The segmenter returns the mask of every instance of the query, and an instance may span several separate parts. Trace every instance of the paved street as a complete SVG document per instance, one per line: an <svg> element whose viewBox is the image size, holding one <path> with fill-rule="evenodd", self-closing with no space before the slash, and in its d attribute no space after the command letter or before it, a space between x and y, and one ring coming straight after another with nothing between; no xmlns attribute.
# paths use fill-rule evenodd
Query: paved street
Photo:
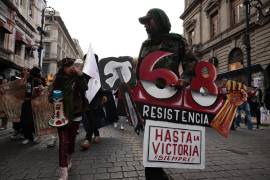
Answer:
<svg viewBox="0 0 270 180"><path fill-rule="evenodd" d="M228 139L223 138L212 129L207 128L206 133L206 170L166 169L166 172L172 176L175 180L188 179L254 179L258 180L265 179L270 179L270 127L263 130L255 130L251 131L246 128L240 129L233 131ZM123 132L110 126L101 129L102 143L98 145L94 144L89 151L83 152L79 151L79 143L83 138L83 129L77 139L76 151L73 160L73 167L70 173L70 180L77 180L116 179L144 179L144 169L142 165L142 136L137 136L130 127ZM46 149L45 141L37 145L21 145L19 141L11 141L8 137L10 131L6 131L0 134L0 180L11 179L23 179L27 180L34 179L46 179L50 180L57 179L57 167L58 163L57 154L57 148Z"/></svg>

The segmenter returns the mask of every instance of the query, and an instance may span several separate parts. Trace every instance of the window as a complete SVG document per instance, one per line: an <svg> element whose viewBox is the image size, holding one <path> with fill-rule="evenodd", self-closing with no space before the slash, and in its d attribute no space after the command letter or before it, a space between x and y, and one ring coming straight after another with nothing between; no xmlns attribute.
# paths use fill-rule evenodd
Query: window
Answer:
<svg viewBox="0 0 270 180"><path fill-rule="evenodd" d="M193 45L195 36L195 32L193 28L192 30L188 32L188 41L189 45Z"/></svg>
<svg viewBox="0 0 270 180"><path fill-rule="evenodd" d="M34 58L34 52L33 51L35 50L31 47L33 46L26 46L25 49L25 59Z"/></svg>
<svg viewBox="0 0 270 180"><path fill-rule="evenodd" d="M0 48L4 48L4 47L5 33L1 31L0 32Z"/></svg>
<svg viewBox="0 0 270 180"><path fill-rule="evenodd" d="M57 59L60 60L61 60L61 50L59 44L57 47Z"/></svg>
<svg viewBox="0 0 270 180"><path fill-rule="evenodd" d="M231 7L232 12L231 13L232 25L238 24L239 23L244 20L245 16L245 6L243 5L241 0L232 0L231 3L232 9Z"/></svg>
<svg viewBox="0 0 270 180"><path fill-rule="evenodd" d="M33 0L29 0L29 4L28 15L33 18L34 6L34 1Z"/></svg>
<svg viewBox="0 0 270 180"><path fill-rule="evenodd" d="M49 69L49 64L47 63L43 63L42 68L42 74L43 76L47 76Z"/></svg>
<svg viewBox="0 0 270 180"><path fill-rule="evenodd" d="M22 48L22 44L20 42L16 41L15 44L15 54L19 56L21 55Z"/></svg>
<svg viewBox="0 0 270 180"><path fill-rule="evenodd" d="M44 43L45 53L45 58L50 58L50 43Z"/></svg>
<svg viewBox="0 0 270 180"><path fill-rule="evenodd" d="M218 16L218 12L213 13L210 17L210 26L211 38L213 38L218 35L219 31L219 26L218 21L219 23Z"/></svg>
<svg viewBox="0 0 270 180"><path fill-rule="evenodd" d="M235 48L230 52L229 57L229 71L231 71L243 68L244 67L243 64L243 54L241 49L239 48Z"/></svg>

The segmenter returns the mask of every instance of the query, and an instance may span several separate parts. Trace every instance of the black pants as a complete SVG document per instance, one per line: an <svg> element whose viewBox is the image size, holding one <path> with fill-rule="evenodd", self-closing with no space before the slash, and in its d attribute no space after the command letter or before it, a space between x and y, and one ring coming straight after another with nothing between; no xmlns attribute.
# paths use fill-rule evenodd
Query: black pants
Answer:
<svg viewBox="0 0 270 180"><path fill-rule="evenodd" d="M17 133L21 133L22 131L21 122L13 122L13 128L16 132Z"/></svg>
<svg viewBox="0 0 270 180"><path fill-rule="evenodd" d="M86 132L86 139L90 141L91 141L93 134L95 135L93 136L98 136L100 135L98 130L99 124L98 124L100 119L99 114L97 110L98 109L92 109L84 113L83 118L83 125Z"/></svg>
<svg viewBox="0 0 270 180"><path fill-rule="evenodd" d="M30 140L33 141L34 127L33 116L32 111L31 100L27 100L23 102L21 110L21 121L22 131L24 135L25 138Z"/></svg>
<svg viewBox="0 0 270 180"><path fill-rule="evenodd" d="M145 174L146 180L169 180L169 179L167 175L163 170L162 168L158 168L146 167L145 170Z"/></svg>
<svg viewBox="0 0 270 180"><path fill-rule="evenodd" d="M106 113L106 121L111 122L109 123L117 122L118 120L117 109L115 103L114 98L112 94L113 93L108 93L110 94L106 94L106 96L108 99L108 100L104 105Z"/></svg>

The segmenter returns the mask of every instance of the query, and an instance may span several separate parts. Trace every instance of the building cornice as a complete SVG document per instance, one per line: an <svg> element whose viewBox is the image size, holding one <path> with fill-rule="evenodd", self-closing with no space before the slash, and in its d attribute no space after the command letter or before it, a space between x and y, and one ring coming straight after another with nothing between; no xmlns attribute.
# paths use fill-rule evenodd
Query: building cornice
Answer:
<svg viewBox="0 0 270 180"><path fill-rule="evenodd" d="M61 27L63 29L66 36L70 42L71 46L72 46L75 52L75 53L79 54L79 53L74 42L73 41L73 40L70 35L67 28L66 27L61 17L59 16L55 16Z"/></svg>
<svg viewBox="0 0 270 180"><path fill-rule="evenodd" d="M184 20L187 16L188 15L189 15L192 10L199 4L200 1L201 3L201 0L193 0L189 6L188 6L180 17L180 19Z"/></svg>

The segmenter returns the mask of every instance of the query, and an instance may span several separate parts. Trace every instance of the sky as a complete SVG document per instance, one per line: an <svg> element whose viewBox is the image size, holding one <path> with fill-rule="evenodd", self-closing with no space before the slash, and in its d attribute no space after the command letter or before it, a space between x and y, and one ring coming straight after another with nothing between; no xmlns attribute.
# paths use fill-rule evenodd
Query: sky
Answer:
<svg viewBox="0 0 270 180"><path fill-rule="evenodd" d="M81 47L84 53L87 53L90 43L95 53L97 53L101 59L102 58L113 56L117 57L120 56L128 56L137 57L139 53L140 47L143 41L148 38L143 25L138 22L138 18L146 15L147 11L152 8L159 8L164 10L170 19L172 25L171 32L183 34L182 21L179 17L184 12L184 0L75 0L47 0L47 4L59 12L72 38L75 38L79 40Z"/></svg>

